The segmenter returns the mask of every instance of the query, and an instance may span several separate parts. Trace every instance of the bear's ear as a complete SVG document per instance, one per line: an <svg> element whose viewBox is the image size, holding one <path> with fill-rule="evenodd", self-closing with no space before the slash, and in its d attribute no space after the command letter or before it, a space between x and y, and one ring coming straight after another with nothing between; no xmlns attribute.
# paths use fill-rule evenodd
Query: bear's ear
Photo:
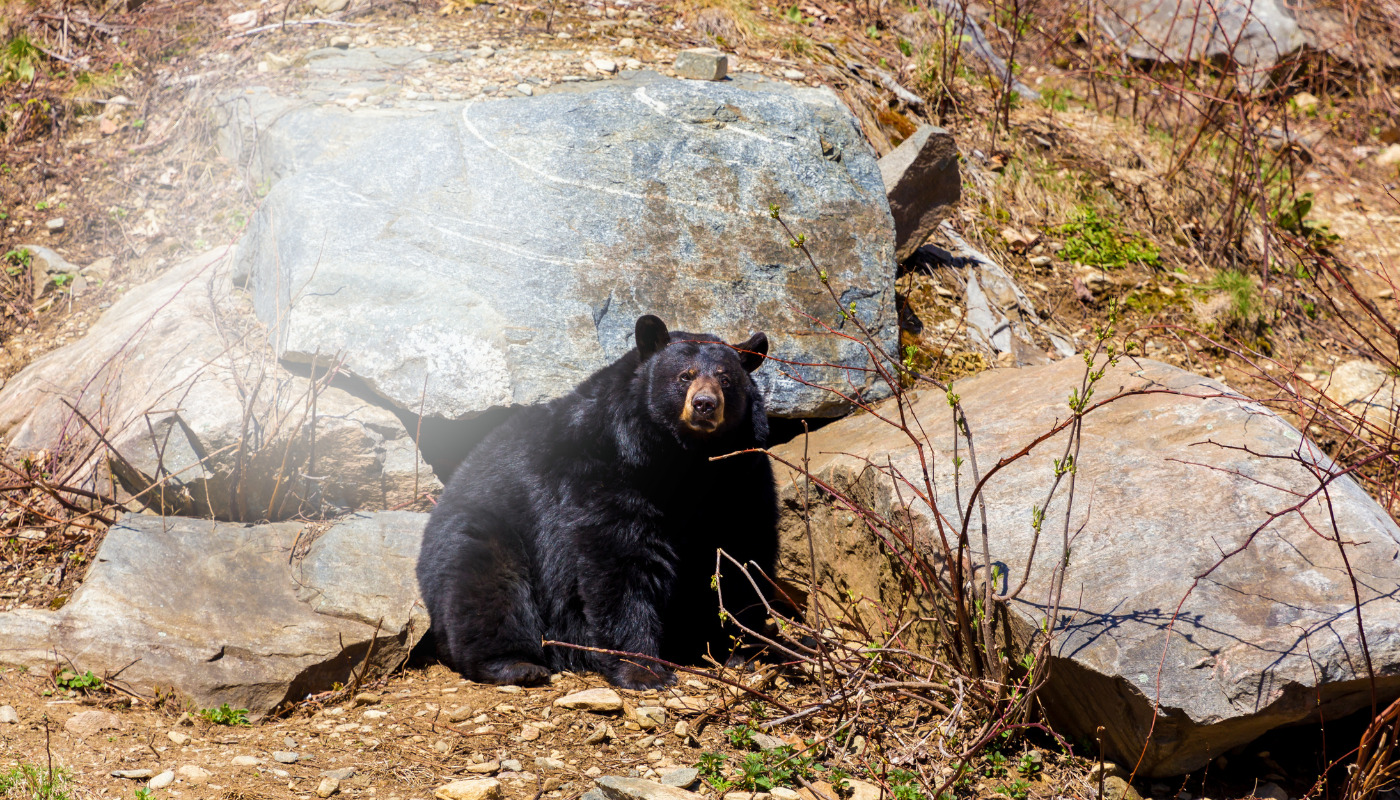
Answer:
<svg viewBox="0 0 1400 800"><path fill-rule="evenodd" d="M635 337L636 345L641 360L645 361L655 353L668 345L670 341L670 335L665 323L659 317L652 315L644 315L637 320L635 328Z"/></svg>
<svg viewBox="0 0 1400 800"><path fill-rule="evenodd" d="M738 344L732 345L739 353L742 365L747 372L752 372L758 368L764 360L768 350L768 341L766 335L762 332L757 332L747 340Z"/></svg>

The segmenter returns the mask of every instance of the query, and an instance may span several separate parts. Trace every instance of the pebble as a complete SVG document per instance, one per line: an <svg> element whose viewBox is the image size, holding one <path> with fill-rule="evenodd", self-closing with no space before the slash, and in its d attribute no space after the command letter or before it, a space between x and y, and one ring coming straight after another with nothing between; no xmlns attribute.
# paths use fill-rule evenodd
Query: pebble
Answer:
<svg viewBox="0 0 1400 800"><path fill-rule="evenodd" d="M617 72L618 68L616 63L607 59L594 59L591 63L594 68L599 71L608 74L612 74Z"/></svg>
<svg viewBox="0 0 1400 800"><path fill-rule="evenodd" d="M1052 263L1052 258L1049 256L1040 255L1029 258L1029 262L1031 266L1038 267L1046 266Z"/></svg>
<svg viewBox="0 0 1400 800"><path fill-rule="evenodd" d="M644 65L640 60L633 58L629 58L623 63L626 70L638 70L642 69Z"/></svg>
<svg viewBox="0 0 1400 800"><path fill-rule="evenodd" d="M542 757L535 758L535 766L542 770L561 770L566 769L566 764L561 760L556 758Z"/></svg>
<svg viewBox="0 0 1400 800"><path fill-rule="evenodd" d="M49 233L57 233L62 231L65 226L65 219L60 217L51 219L46 222L45 225Z"/></svg>
<svg viewBox="0 0 1400 800"><path fill-rule="evenodd" d="M111 777L129 779L149 779L155 774L153 770L149 769L134 769L132 770L117 770L110 773Z"/></svg>
<svg viewBox="0 0 1400 800"><path fill-rule="evenodd" d="M736 791L727 793L723 795L723 800L770 800L771 796L769 793L761 792Z"/></svg>
<svg viewBox="0 0 1400 800"><path fill-rule="evenodd" d="M200 785L208 781L212 773L197 765L183 765L177 771L178 775L187 783L191 785Z"/></svg>
<svg viewBox="0 0 1400 800"><path fill-rule="evenodd" d="M492 48L488 46L484 46L476 50L475 56L481 58L490 58L494 56L496 51Z"/></svg>
<svg viewBox="0 0 1400 800"><path fill-rule="evenodd" d="M241 755L233 758L230 762L232 766L256 766L261 762L258 758L248 755Z"/></svg>
<svg viewBox="0 0 1400 800"><path fill-rule="evenodd" d="M20 721L16 711L11 705L0 706L0 724L16 724Z"/></svg>
<svg viewBox="0 0 1400 800"><path fill-rule="evenodd" d="M516 86L516 90L521 94L525 96L531 96L535 93L533 87L527 83L521 83Z"/></svg>
<svg viewBox="0 0 1400 800"><path fill-rule="evenodd" d="M848 779L847 782L851 789L851 795L850 800L880 800L882 795L881 790L878 786L867 782L854 779Z"/></svg>
<svg viewBox="0 0 1400 800"><path fill-rule="evenodd" d="M636 711L636 720L643 729L650 729L665 725L666 720L666 712L664 708L649 706L638 707Z"/></svg>
<svg viewBox="0 0 1400 800"><path fill-rule="evenodd" d="M485 778L454 781L438 788L434 792L434 796L440 800L499 800L502 796L501 783L494 778Z"/></svg>
<svg viewBox="0 0 1400 800"><path fill-rule="evenodd" d="M147 785L147 788L153 790L163 789L174 783L176 776L174 770L165 770L151 779Z"/></svg>
<svg viewBox="0 0 1400 800"><path fill-rule="evenodd" d="M191 736L182 732L172 730L167 733L167 738L176 745L182 747L187 746L193 741Z"/></svg>
<svg viewBox="0 0 1400 800"><path fill-rule="evenodd" d="M355 775L355 767L345 767L341 768L323 771L322 775L328 778L332 778L338 781L343 781L348 780Z"/></svg>
<svg viewBox="0 0 1400 800"><path fill-rule="evenodd" d="M351 38L346 35L338 35L330 37L329 44L332 48L347 49L351 46L352 42Z"/></svg>
<svg viewBox="0 0 1400 800"><path fill-rule="evenodd" d="M289 764L296 763L299 758L298 754L294 752L282 751L275 751L272 755L273 759L278 763Z"/></svg>
<svg viewBox="0 0 1400 800"><path fill-rule="evenodd" d="M340 782L334 778L330 777L324 777L320 782L316 791L317 796L321 798L328 798L339 791L340 787Z"/></svg>
<svg viewBox="0 0 1400 800"><path fill-rule="evenodd" d="M573 693L565 696L555 701L554 705L562 708L588 711L602 713L619 711L623 708L622 699L615 690L608 688L594 688Z"/></svg>
<svg viewBox="0 0 1400 800"><path fill-rule="evenodd" d="M770 734L756 733L752 735L754 743L764 750L770 750L789 745L786 741L776 736Z"/></svg>
<svg viewBox="0 0 1400 800"><path fill-rule="evenodd" d="M514 694L522 692L521 686L508 684L506 685L497 686L497 691L501 693Z"/></svg>
<svg viewBox="0 0 1400 800"><path fill-rule="evenodd" d="M530 725L526 725L521 728L519 736L520 740L527 742L534 741L540 738L541 732L539 728Z"/></svg>
<svg viewBox="0 0 1400 800"><path fill-rule="evenodd" d="M433 52L434 46L430 43L419 43L415 48L421 52L428 53Z"/></svg>
<svg viewBox="0 0 1400 800"><path fill-rule="evenodd" d="M638 44L635 39L631 37L627 37L619 40L619 47L624 48L630 48L634 47Z"/></svg>
<svg viewBox="0 0 1400 800"><path fill-rule="evenodd" d="M492 760L477 764L472 764L463 768L463 771L475 774L484 774L489 775L494 774L500 771L502 766L500 762L496 760Z"/></svg>
<svg viewBox="0 0 1400 800"><path fill-rule="evenodd" d="M363 711L362 717L366 719L376 720L384 718L388 716L388 712L376 709Z"/></svg>
<svg viewBox="0 0 1400 800"><path fill-rule="evenodd" d="M792 80L805 80L807 76L803 72L793 69L785 69L782 71L782 75L785 79Z"/></svg>
<svg viewBox="0 0 1400 800"><path fill-rule="evenodd" d="M802 795L796 791L786 787L775 787L769 791L774 800L804 800Z"/></svg>
<svg viewBox="0 0 1400 800"><path fill-rule="evenodd" d="M358 706L378 704L381 700L381 696L370 692L361 692L354 697L354 703ZM351 96L355 95L352 91Z"/></svg>
<svg viewBox="0 0 1400 800"><path fill-rule="evenodd" d="M448 754L451 750L451 745L446 739L441 739L433 743L433 749L438 752L444 754Z"/></svg>
<svg viewBox="0 0 1400 800"><path fill-rule="evenodd" d="M519 772L523 770L523 767L520 761L513 759L503 759L500 763L502 769L508 771L515 772Z"/></svg>
<svg viewBox="0 0 1400 800"><path fill-rule="evenodd" d="M471 718L475 714L475 710L466 706L462 706L450 712L448 718L449 722L454 723L462 722Z"/></svg>

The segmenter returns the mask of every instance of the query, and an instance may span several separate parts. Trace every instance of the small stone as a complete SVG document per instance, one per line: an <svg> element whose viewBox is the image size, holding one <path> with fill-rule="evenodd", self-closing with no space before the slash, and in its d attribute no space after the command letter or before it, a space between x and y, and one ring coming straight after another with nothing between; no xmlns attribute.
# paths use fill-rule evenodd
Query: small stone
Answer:
<svg viewBox="0 0 1400 800"><path fill-rule="evenodd" d="M481 58L492 58L495 54L495 50L488 46L484 46L476 50L475 56Z"/></svg>
<svg viewBox="0 0 1400 800"><path fill-rule="evenodd" d="M362 717L366 719L375 720L383 719L388 716L388 712L377 709L371 709L363 712Z"/></svg>
<svg viewBox="0 0 1400 800"><path fill-rule="evenodd" d="M1394 143L1375 156L1374 161L1377 166L1388 166L1400 163L1400 143Z"/></svg>
<svg viewBox="0 0 1400 800"><path fill-rule="evenodd" d="M322 772L322 777L332 778L338 781L344 781L348 780L355 775L355 767L344 767L342 768L327 770Z"/></svg>
<svg viewBox="0 0 1400 800"><path fill-rule="evenodd" d="M521 772L523 769L523 765L517 759L503 759L500 763L502 770L514 772Z"/></svg>
<svg viewBox="0 0 1400 800"><path fill-rule="evenodd" d="M298 754L294 752L284 751L275 751L272 755L275 762L286 764L296 763L299 758Z"/></svg>
<svg viewBox="0 0 1400 800"><path fill-rule="evenodd" d="M206 783L212 775L212 773L197 765L186 765L181 767L177 770L177 774L187 783L191 785L200 785Z"/></svg>
<svg viewBox="0 0 1400 800"><path fill-rule="evenodd" d="M0 724L16 724L20 721L16 711L11 705L0 706Z"/></svg>
<svg viewBox="0 0 1400 800"><path fill-rule="evenodd" d="M448 716L449 723L457 723L465 721L475 716L475 710L466 706L461 706L451 711Z"/></svg>
<svg viewBox="0 0 1400 800"><path fill-rule="evenodd" d="M876 785L863 781L849 778L847 782L851 789L851 793L850 800L880 800L881 796L881 789Z"/></svg>
<svg viewBox="0 0 1400 800"><path fill-rule="evenodd" d="M643 68L643 63L639 60L635 58L628 58L624 63L624 68L628 70L639 70Z"/></svg>
<svg viewBox="0 0 1400 800"><path fill-rule="evenodd" d="M526 725L521 728L519 737L521 741L529 742L539 739L541 732L539 728L530 725Z"/></svg>
<svg viewBox="0 0 1400 800"><path fill-rule="evenodd" d="M597 744L612 737L612 732L609 726L604 723L598 723L584 740L584 744Z"/></svg>
<svg viewBox="0 0 1400 800"><path fill-rule="evenodd" d="M229 26L235 28L247 28L256 25L258 18L258 12L255 10L248 10L229 15L226 21Z"/></svg>
<svg viewBox="0 0 1400 800"><path fill-rule="evenodd" d="M50 219L44 224L49 233L60 233L64 228L66 223L64 218L59 217Z"/></svg>
<svg viewBox="0 0 1400 800"><path fill-rule="evenodd" d="M684 789L689 788L698 780L699 774L698 769L690 767L684 767L675 769L663 770L660 774L662 784ZM787 797L780 800L789 800Z"/></svg>
<svg viewBox="0 0 1400 800"><path fill-rule="evenodd" d="M256 766L261 763L259 759L253 756L247 755L241 755L233 758L230 762L232 766Z"/></svg>
<svg viewBox="0 0 1400 800"><path fill-rule="evenodd" d="M1306 92L1301 92L1291 98L1292 105L1299 111L1305 113L1315 110L1319 103L1319 99L1310 93Z"/></svg>
<svg viewBox="0 0 1400 800"><path fill-rule="evenodd" d="M1028 261L1032 267L1041 267L1046 266L1052 263L1052 258L1049 256L1040 255L1031 257Z"/></svg>
<svg viewBox="0 0 1400 800"><path fill-rule="evenodd" d="M564 769L568 766L561 760L556 758L542 757L535 758L535 765L538 769L545 770L553 770L555 771Z"/></svg>
<svg viewBox="0 0 1400 800"><path fill-rule="evenodd" d="M440 800L497 800L502 797L501 784L496 778L485 778L454 781L438 788L434 792L434 796Z"/></svg>
<svg viewBox="0 0 1400 800"><path fill-rule="evenodd" d="M755 744L762 750L770 750L782 747L787 746L788 742L776 736L769 734L759 733L755 733L752 738Z"/></svg>
<svg viewBox="0 0 1400 800"><path fill-rule="evenodd" d="M703 699L687 696L673 696L668 698L663 702L664 708L685 712L698 713L706 708L706 703Z"/></svg>
<svg viewBox="0 0 1400 800"><path fill-rule="evenodd" d="M516 86L516 90L521 94L528 97L534 95L534 89L529 83L521 83Z"/></svg>
<svg viewBox="0 0 1400 800"><path fill-rule="evenodd" d="M151 779L147 784L147 788L153 790L163 789L171 785L175 781L176 773L172 770L165 770Z"/></svg>
<svg viewBox="0 0 1400 800"><path fill-rule="evenodd" d="M619 41L619 47L624 48L630 48L634 47L638 44L635 39L631 37L625 37Z"/></svg>
<svg viewBox="0 0 1400 800"><path fill-rule="evenodd" d="M673 66L678 77L699 80L717 81L726 78L728 68L728 60L727 55L713 48L694 48L681 51L677 56Z"/></svg>
<svg viewBox="0 0 1400 800"><path fill-rule="evenodd" d="M491 775L500 771L502 766L500 762L496 760L492 760L477 764L472 764L465 767L464 771L469 773Z"/></svg>
<svg viewBox="0 0 1400 800"><path fill-rule="evenodd" d="M793 69L785 69L782 71L782 75L785 79L792 80L805 80L807 76L803 72Z"/></svg>
<svg viewBox="0 0 1400 800"><path fill-rule="evenodd" d="M437 740L439 741L434 742L432 746L434 750L445 755L446 754L450 753L452 748L451 743L444 739Z"/></svg>
<svg viewBox="0 0 1400 800"><path fill-rule="evenodd" d="M120 728L120 720L114 713L94 710L77 713L65 722L65 730L69 733L82 738L95 734L102 730Z"/></svg>
<svg viewBox="0 0 1400 800"><path fill-rule="evenodd" d="M416 45L416 49L421 52L430 53L434 51L434 46L430 43L420 43Z"/></svg>
<svg viewBox="0 0 1400 800"><path fill-rule="evenodd" d="M320 781L316 791L317 796L321 798L328 798L340 790L340 781L334 778L327 776Z"/></svg>
<svg viewBox="0 0 1400 800"><path fill-rule="evenodd" d="M340 35L332 36L329 41L329 45L334 48L341 49L348 49L352 43L351 37L342 34Z"/></svg>
<svg viewBox="0 0 1400 800"><path fill-rule="evenodd" d="M643 706L636 709L636 720L643 729L650 730L664 725L666 721L666 712L664 708L652 706Z"/></svg>
<svg viewBox="0 0 1400 800"><path fill-rule="evenodd" d="M516 694L523 691L519 685L508 684L495 687L499 693Z"/></svg>
<svg viewBox="0 0 1400 800"><path fill-rule="evenodd" d="M607 74L615 74L618 70L617 64L610 59L592 59L591 65L598 71Z"/></svg>
<svg viewBox="0 0 1400 800"><path fill-rule="evenodd" d="M567 709L582 710L598 713L603 713L620 711L623 707L622 699L617 692L609 688L594 688L572 693L555 701L553 705Z"/></svg>
<svg viewBox="0 0 1400 800"><path fill-rule="evenodd" d="M148 779L153 777L155 773L150 769L133 769L131 770L117 770L110 773L111 777L127 779Z"/></svg>
<svg viewBox="0 0 1400 800"><path fill-rule="evenodd" d="M355 695L354 702L355 706L373 705L378 704L382 699L380 695L370 692L362 692Z"/></svg>
<svg viewBox="0 0 1400 800"><path fill-rule="evenodd" d="M775 787L769 791L774 800L803 800L803 796L796 791L785 787Z"/></svg>
<svg viewBox="0 0 1400 800"><path fill-rule="evenodd" d="M596 785L606 800L696 800L696 795L683 789L638 778L615 776L604 776L596 779ZM768 794L756 795L757 800L766 800ZM744 795L745 800L749 797L749 793L738 793Z"/></svg>
<svg viewBox="0 0 1400 800"><path fill-rule="evenodd" d="M602 772L601 768L594 766L587 769L584 774L589 777L596 777L601 776Z"/></svg>
<svg viewBox="0 0 1400 800"><path fill-rule="evenodd" d="M192 737L182 732L172 730L167 733L167 738L176 745L181 747L188 746L192 741Z"/></svg>
<svg viewBox="0 0 1400 800"><path fill-rule="evenodd" d="M733 791L723 795L723 800L771 800L771 795L766 792Z"/></svg>
<svg viewBox="0 0 1400 800"><path fill-rule="evenodd" d="M1124 779L1115 775L1105 777L1103 782L1104 790L1104 800L1142 800L1141 795Z"/></svg>

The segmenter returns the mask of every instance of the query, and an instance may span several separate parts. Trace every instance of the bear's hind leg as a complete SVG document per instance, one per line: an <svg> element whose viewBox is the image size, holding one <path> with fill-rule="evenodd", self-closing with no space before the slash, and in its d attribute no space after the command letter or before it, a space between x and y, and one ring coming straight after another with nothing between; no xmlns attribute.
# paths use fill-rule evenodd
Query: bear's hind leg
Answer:
<svg viewBox="0 0 1400 800"><path fill-rule="evenodd" d="M472 681L533 686L548 680L549 673L541 643L543 626L532 588L529 569L522 554L500 542L469 539L453 564L450 596L445 598L448 612L442 620L432 620L435 625L442 623L439 641L446 644L446 659L453 668Z"/></svg>

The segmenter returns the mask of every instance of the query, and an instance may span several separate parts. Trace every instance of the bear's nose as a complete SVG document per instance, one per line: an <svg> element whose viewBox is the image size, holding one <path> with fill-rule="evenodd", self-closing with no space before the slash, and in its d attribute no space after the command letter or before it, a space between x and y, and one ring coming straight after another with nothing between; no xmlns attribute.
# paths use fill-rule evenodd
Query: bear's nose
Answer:
<svg viewBox="0 0 1400 800"><path fill-rule="evenodd" d="M696 393L691 402L693 408L696 413L703 417L708 417L712 415L717 407L718 403L717 398L707 393Z"/></svg>

